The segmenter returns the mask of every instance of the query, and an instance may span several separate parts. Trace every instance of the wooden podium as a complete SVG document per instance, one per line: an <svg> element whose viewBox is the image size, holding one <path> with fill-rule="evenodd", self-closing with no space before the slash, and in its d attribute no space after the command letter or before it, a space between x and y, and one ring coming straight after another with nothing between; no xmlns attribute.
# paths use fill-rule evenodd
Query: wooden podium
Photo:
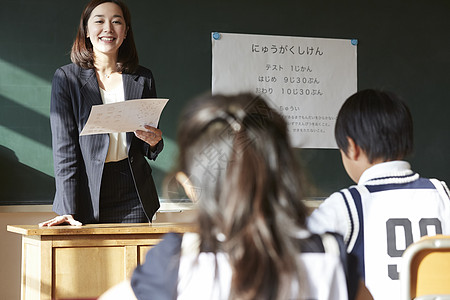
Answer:
<svg viewBox="0 0 450 300"><path fill-rule="evenodd" d="M185 232L195 230L194 225L177 223L141 223L137 224L92 224L79 227L69 226L60 226L40 228L36 225L7 225L7 231L22 234L21 300L38 299L42 300L65 299L94 299L114 285L129 277L136 266L144 261L146 252L160 241L163 235L168 232Z"/></svg>

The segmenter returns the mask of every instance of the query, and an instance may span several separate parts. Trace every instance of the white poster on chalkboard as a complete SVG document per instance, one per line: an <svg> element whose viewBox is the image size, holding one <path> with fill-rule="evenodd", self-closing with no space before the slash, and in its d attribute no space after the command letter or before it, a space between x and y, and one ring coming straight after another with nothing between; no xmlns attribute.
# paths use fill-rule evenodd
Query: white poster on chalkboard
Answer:
<svg viewBox="0 0 450 300"><path fill-rule="evenodd" d="M223 33L212 33L212 94L224 94L228 95L249 92L262 95L284 116L288 124L293 147L306 148L337 148L334 136L334 127L337 114L344 100L357 91L357 53L356 40L259 35Z"/></svg>

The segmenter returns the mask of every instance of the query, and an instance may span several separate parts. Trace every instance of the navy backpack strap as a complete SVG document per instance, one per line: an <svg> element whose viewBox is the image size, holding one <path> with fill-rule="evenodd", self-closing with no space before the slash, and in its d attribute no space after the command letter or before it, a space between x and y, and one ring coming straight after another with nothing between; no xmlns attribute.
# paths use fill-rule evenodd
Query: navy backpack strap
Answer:
<svg viewBox="0 0 450 300"><path fill-rule="evenodd" d="M131 279L131 285L137 299L142 300L149 299L172 300L177 298L178 271L180 262L182 235L175 233L168 233L158 245L148 251L146 256L146 260L144 264L137 267L134 272Z"/></svg>

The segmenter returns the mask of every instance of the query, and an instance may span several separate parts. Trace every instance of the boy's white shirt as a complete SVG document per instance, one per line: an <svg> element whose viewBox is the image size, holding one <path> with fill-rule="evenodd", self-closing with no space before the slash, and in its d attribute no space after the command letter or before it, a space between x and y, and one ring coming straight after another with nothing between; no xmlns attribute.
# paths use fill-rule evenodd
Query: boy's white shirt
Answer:
<svg viewBox="0 0 450 300"><path fill-rule="evenodd" d="M307 221L308 227L312 232L320 234L329 231L335 232L341 234L347 243L350 233L350 220L345 203L342 199L342 195L338 192L335 192L326 199L324 201L312 214ZM401 173L405 175L412 174L413 172L409 163L405 161L391 161L377 164L369 168L363 172L358 182L358 185L363 185L372 179ZM348 216L346 221L343 220L342 216Z"/></svg>
<svg viewBox="0 0 450 300"><path fill-rule="evenodd" d="M388 267L393 266L399 271L402 263L401 257L389 255L386 239L387 221L404 220L411 224L413 241L420 239L420 223L423 219L432 218L440 218L443 234L450 234L450 202L448 189L444 183L434 179L429 179L436 188L437 192L426 188L399 189L389 190L372 193L368 190L387 184L414 183L420 176L411 170L409 163L404 161L392 161L374 165L363 172L357 185L342 190L333 194L316 209L308 219L308 227L311 231L319 234L328 231L332 231L342 234L348 245L348 252L353 250L360 230L359 226L364 226L363 235L363 245L366 284L375 300L399 299L399 281L388 279L392 274L388 271ZM352 187L356 188L361 198L363 224L359 224L354 198L350 191ZM390 246L400 250L405 249L405 233L400 230L394 234L395 240L389 242ZM434 226L428 226L427 233L433 236ZM349 206L348 211L344 195ZM395 231L403 226L396 226ZM348 215L350 209L352 216Z"/></svg>

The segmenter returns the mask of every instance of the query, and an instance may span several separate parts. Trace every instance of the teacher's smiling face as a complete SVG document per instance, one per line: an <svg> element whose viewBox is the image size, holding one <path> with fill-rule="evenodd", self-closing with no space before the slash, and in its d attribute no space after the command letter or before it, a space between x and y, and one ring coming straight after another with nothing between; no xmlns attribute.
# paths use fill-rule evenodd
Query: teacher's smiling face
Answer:
<svg viewBox="0 0 450 300"><path fill-rule="evenodd" d="M87 29L87 36L90 40L93 46L93 50L96 57L100 55L113 55L117 56L119 48L126 37L127 29L127 25L125 22L121 8L116 4L111 2L106 2L97 6L92 12L88 20Z"/></svg>

